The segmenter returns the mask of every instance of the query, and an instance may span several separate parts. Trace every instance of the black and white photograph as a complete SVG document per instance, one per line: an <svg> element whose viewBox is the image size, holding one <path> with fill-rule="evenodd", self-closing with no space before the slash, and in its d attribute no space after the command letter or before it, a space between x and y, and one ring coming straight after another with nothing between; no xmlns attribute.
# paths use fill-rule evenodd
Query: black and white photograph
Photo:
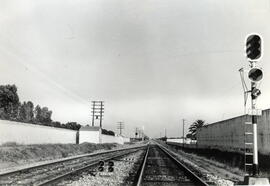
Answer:
<svg viewBox="0 0 270 186"><path fill-rule="evenodd" d="M0 185L9 186L136 186L217 186L252 185L270 185L270 82L270 35L270 0L0 0Z"/></svg>

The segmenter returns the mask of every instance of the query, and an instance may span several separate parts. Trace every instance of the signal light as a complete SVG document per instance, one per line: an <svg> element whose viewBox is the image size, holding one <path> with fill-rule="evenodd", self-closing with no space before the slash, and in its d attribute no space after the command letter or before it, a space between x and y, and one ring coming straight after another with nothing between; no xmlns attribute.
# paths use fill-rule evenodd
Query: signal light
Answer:
<svg viewBox="0 0 270 186"><path fill-rule="evenodd" d="M104 166L105 162L103 161L99 161L98 166L99 164L98 170L99 172L103 172L104 170Z"/></svg>
<svg viewBox="0 0 270 186"><path fill-rule="evenodd" d="M114 167L112 166L114 166L114 162L113 161L109 161L108 164L108 172L113 172L114 171Z"/></svg>
<svg viewBox="0 0 270 186"><path fill-rule="evenodd" d="M259 35L253 34L254 35L249 35L246 41L246 54L248 59L252 61L259 60L262 54L262 45L261 47L262 42L261 37Z"/></svg>
<svg viewBox="0 0 270 186"><path fill-rule="evenodd" d="M260 81L262 79L263 75L263 71L260 69L255 67L255 68L250 69L249 74L248 72L248 77L251 81L256 82Z"/></svg>

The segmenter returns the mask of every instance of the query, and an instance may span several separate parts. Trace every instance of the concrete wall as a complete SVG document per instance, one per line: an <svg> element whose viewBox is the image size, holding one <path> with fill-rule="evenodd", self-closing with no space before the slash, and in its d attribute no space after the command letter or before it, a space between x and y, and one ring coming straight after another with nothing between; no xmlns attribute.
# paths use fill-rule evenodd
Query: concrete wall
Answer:
<svg viewBox="0 0 270 186"><path fill-rule="evenodd" d="M251 116L245 115L214 123L201 128L198 132L197 139L198 147L209 148L214 148L227 151L234 151L238 152L244 150L244 135L245 127L251 127L252 125L247 126L244 122L251 121ZM262 111L262 115L258 119L258 148L260 153L265 154L270 154L270 109Z"/></svg>
<svg viewBox="0 0 270 186"><path fill-rule="evenodd" d="M181 138L167 138L166 142L172 142L179 143L183 143L183 139ZM184 144L191 144L194 140L189 139L191 138L186 138L184 142L186 143Z"/></svg>
<svg viewBox="0 0 270 186"><path fill-rule="evenodd" d="M130 138L126 137L123 137L124 144L125 143L129 143L130 142Z"/></svg>
<svg viewBox="0 0 270 186"><path fill-rule="evenodd" d="M52 143L50 144L57 143L71 143L76 144L76 135L77 131L74 130L58 128L46 126L16 122L4 120L0 120L0 145L9 142L15 142L19 144L47 144ZM121 136L114 136L101 134L101 130L97 131L79 131L79 143L87 142L92 143L113 143L124 144L124 142L130 142L129 138L125 138Z"/></svg>
<svg viewBox="0 0 270 186"><path fill-rule="evenodd" d="M101 141L100 135L100 131L80 131L79 142L80 144L85 142L92 143L100 143Z"/></svg>
<svg viewBox="0 0 270 186"><path fill-rule="evenodd" d="M107 135L102 134L101 137L102 135L101 140L102 138L101 143L113 143L124 144L124 140L123 137L119 136L115 136Z"/></svg>
<svg viewBox="0 0 270 186"><path fill-rule="evenodd" d="M59 143L71 143L75 144L76 142L76 132L78 131L51 127L32 124L29 124L4 120L0 120L0 144L6 143L9 142L15 142L19 144L38 144Z"/></svg>
<svg viewBox="0 0 270 186"><path fill-rule="evenodd" d="M169 142L182 143L183 143L183 139L176 138L170 139L169 138L165 141Z"/></svg>
<svg viewBox="0 0 270 186"><path fill-rule="evenodd" d="M125 138L121 136L116 135L116 136L101 134L101 131L80 131L80 138L79 143L87 142L92 143L113 143L124 144L124 142L130 142L129 138Z"/></svg>

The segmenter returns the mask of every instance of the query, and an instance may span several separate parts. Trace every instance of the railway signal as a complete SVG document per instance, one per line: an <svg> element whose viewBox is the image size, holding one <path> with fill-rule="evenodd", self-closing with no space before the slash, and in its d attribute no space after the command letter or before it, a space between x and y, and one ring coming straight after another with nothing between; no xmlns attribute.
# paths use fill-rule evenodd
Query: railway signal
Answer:
<svg viewBox="0 0 270 186"><path fill-rule="evenodd" d="M248 77L251 81L256 82L260 81L263 77L263 72L260 68L254 67L255 68L251 68L248 73Z"/></svg>
<svg viewBox="0 0 270 186"><path fill-rule="evenodd" d="M246 40L246 54L249 61L256 61L260 59L262 55L262 40L260 36L256 34L251 34L253 35L249 35Z"/></svg>
<svg viewBox="0 0 270 186"><path fill-rule="evenodd" d="M246 150L246 144L251 144L253 149L251 153L245 153L245 170L248 170L248 168L252 168L252 175L256 177L257 176L258 176L259 169L258 162L258 156L257 135L257 115L252 112L256 110L256 103L255 99L261 94L261 92L257 87L257 83L262 80L263 76L263 72L260 67L259 69L257 66L257 62L262 58L262 47L263 49L262 41L262 37L261 37L257 34L251 34L247 36L246 41L246 56L250 64L250 69L248 73L248 78L249 78L251 82L251 87L249 91L242 76L241 75L242 84L244 89L245 101L245 106L248 93L250 93L251 97L251 109L252 113L251 120L252 128L252 132L248 132L252 134L252 141L254 142L248 143L246 137L246 132L245 135L245 152ZM251 158L252 156L252 163L250 163L246 162L246 160ZM243 73L243 69L244 68L240 69L240 76L242 71ZM247 177L251 174L250 173L246 174L248 175L245 179L250 177Z"/></svg>

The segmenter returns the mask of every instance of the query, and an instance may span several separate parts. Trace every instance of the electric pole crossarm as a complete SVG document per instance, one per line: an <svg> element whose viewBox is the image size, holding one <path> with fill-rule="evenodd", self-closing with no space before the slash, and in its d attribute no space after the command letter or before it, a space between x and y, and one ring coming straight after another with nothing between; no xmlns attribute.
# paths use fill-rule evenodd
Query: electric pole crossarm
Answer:
<svg viewBox="0 0 270 186"><path fill-rule="evenodd" d="M102 128L102 123L104 115L104 101L92 101L92 108L91 106L92 112L91 110L92 116L92 125L93 127L95 123L95 119L100 121L99 122L100 128Z"/></svg>

